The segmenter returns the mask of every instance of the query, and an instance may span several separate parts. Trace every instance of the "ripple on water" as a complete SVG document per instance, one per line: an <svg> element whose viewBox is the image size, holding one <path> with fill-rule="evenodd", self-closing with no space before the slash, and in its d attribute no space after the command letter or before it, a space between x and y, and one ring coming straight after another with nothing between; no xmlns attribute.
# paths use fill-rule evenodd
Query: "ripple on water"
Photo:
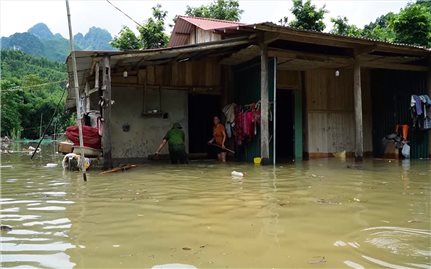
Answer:
<svg viewBox="0 0 431 269"><path fill-rule="evenodd" d="M431 255L431 247L429 244L429 238L431 238L431 231L422 229L404 227L388 226L380 226L363 229L357 236L356 241L350 242L346 242L339 240L332 244L337 247L350 247L359 253L362 258L374 266L381 266L387 268L399 269L414 268L425 268L430 269L431 265L428 260ZM344 264L352 268L358 269L368 267L349 260L345 260ZM395 264L394 261L400 259L394 259L394 257L404 257L405 262L402 264Z"/></svg>

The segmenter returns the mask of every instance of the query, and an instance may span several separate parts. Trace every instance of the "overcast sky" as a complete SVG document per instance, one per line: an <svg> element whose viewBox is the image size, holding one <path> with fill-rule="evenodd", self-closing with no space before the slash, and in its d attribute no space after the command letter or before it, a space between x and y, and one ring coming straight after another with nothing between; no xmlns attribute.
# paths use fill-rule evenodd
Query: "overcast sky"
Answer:
<svg viewBox="0 0 431 269"><path fill-rule="evenodd" d="M40 1L36 0L29 1L19 0L0 0L0 36L8 36L16 32L24 32L36 23L43 22L55 33L59 33L64 36L68 36L65 0ZM75 34L79 32L85 34L91 26L97 26L106 29L113 35L117 34L124 24L135 30L135 24L104 0L70 0L73 30ZM330 27L329 17L346 16L350 22L360 27L374 20L379 16L391 12L397 12L409 2L400 0L311 0L318 7L325 5L329 12L326 16L325 23ZM168 11L168 24L175 16L184 14L187 5L194 6L210 3L212 1L190 0L186 1L180 0L162 0L158 1L144 0L110 0L117 6L140 23L151 15L151 7L158 3L162 4L163 9ZM276 22L282 17L287 15L289 19L293 18L289 10L292 6L292 0L267 1L263 0L240 0L240 8L244 10L241 21L248 23L272 21Z"/></svg>

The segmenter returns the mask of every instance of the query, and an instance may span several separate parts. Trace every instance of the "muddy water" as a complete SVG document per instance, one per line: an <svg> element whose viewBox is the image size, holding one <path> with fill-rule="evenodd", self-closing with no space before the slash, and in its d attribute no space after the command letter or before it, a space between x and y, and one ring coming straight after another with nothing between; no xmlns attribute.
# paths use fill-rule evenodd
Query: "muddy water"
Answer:
<svg viewBox="0 0 431 269"><path fill-rule="evenodd" d="M144 165L124 173L101 175L96 171L89 171L88 182L84 183L78 173L63 172L61 168L44 168L47 162L60 162L61 157L55 154L49 145L33 161L24 153L2 154L1 183L1 224L13 226L13 231L1 232L1 267L8 268L25 266L39 268L150 268L155 265L178 263L206 268L431 268L431 225L430 221L431 167L429 161L395 162L368 160L359 168L339 160L320 160L273 167L257 167L241 164L218 165L211 162L193 163L187 166L174 166L163 164ZM244 178L232 178L230 174L233 170L247 172Z"/></svg>

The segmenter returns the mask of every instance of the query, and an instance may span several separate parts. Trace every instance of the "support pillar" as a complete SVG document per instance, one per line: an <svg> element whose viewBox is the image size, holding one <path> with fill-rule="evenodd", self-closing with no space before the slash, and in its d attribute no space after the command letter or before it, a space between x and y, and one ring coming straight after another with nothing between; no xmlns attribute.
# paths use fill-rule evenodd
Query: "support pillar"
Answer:
<svg viewBox="0 0 431 269"><path fill-rule="evenodd" d="M431 70L428 70L427 79L427 91L429 96L431 96ZM431 158L431 131L428 131L428 157ZM429 61L430 65L431 67L431 56Z"/></svg>
<svg viewBox="0 0 431 269"><path fill-rule="evenodd" d="M103 165L104 169L111 169L113 165L112 163L111 142L111 81L111 77L110 60L108 56L103 57L103 72L102 77L103 83L102 87L103 95L102 109L103 127L102 141L103 157L104 162Z"/></svg>
<svg viewBox="0 0 431 269"><path fill-rule="evenodd" d="M268 124L269 118L268 114L269 110L269 104L268 99L269 101L268 82L268 49L266 44L264 42L260 43L261 55L261 113L261 136L260 147L261 157L264 161L268 162L269 156L269 122Z"/></svg>
<svg viewBox="0 0 431 269"><path fill-rule="evenodd" d="M363 161L363 124L362 105L362 101L361 78L361 70L360 65L358 59L356 59L354 65L354 103L355 125L355 161Z"/></svg>

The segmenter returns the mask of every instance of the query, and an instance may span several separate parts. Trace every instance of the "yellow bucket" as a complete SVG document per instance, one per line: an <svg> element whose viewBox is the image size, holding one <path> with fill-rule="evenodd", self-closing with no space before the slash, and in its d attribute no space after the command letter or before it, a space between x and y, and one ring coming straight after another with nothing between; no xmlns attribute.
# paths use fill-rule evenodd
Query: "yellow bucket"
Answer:
<svg viewBox="0 0 431 269"><path fill-rule="evenodd" d="M262 160L261 157L254 157L254 159L253 160L255 165L260 165Z"/></svg>

